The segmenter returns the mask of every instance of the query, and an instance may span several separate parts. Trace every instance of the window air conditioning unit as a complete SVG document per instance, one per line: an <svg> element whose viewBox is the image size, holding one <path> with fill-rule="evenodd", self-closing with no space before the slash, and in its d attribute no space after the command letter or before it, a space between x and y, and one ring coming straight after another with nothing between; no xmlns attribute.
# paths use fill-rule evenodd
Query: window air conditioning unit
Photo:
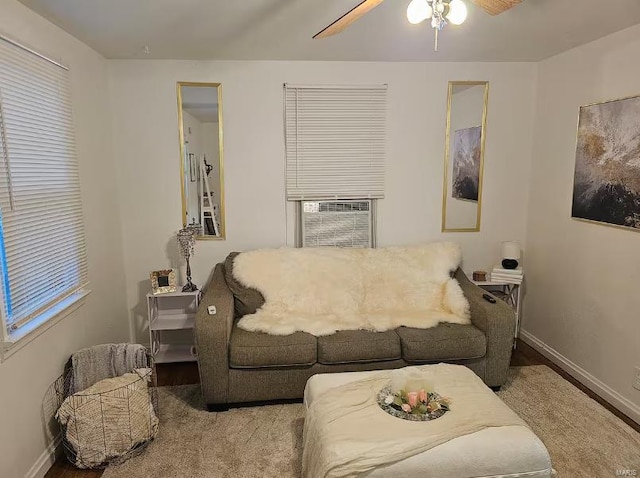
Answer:
<svg viewBox="0 0 640 478"><path fill-rule="evenodd" d="M302 247L318 247L322 246L337 247L375 247L373 231L373 217L372 213L373 205L372 200L338 200L336 201L301 201L300 209L301 219L300 223L301 227L300 234Z"/></svg>

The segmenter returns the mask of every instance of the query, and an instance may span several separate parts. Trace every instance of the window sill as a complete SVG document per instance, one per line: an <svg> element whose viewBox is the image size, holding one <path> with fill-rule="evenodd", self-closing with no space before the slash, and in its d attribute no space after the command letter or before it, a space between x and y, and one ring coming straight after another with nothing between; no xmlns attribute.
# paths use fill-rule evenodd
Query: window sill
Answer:
<svg viewBox="0 0 640 478"><path fill-rule="evenodd" d="M8 336L4 342L0 342L0 362L4 362L9 357L51 328L75 311L84 304L86 297L92 292L88 289L84 289L52 307L30 322Z"/></svg>

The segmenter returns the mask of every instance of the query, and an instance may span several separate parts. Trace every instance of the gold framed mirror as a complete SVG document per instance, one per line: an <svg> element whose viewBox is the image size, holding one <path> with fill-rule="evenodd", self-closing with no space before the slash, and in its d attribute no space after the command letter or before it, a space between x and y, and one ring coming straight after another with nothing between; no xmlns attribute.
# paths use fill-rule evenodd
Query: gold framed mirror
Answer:
<svg viewBox="0 0 640 478"><path fill-rule="evenodd" d="M450 81L448 85L447 116L445 142L444 175L442 217L442 232L476 232L480 230L485 142L489 85L488 81Z"/></svg>
<svg viewBox="0 0 640 478"><path fill-rule="evenodd" d="M210 239L221 240L225 238L225 218L224 195L222 88L220 83L177 82L177 92L180 156L180 172L182 203L182 226L192 225L200 228L198 239Z"/></svg>

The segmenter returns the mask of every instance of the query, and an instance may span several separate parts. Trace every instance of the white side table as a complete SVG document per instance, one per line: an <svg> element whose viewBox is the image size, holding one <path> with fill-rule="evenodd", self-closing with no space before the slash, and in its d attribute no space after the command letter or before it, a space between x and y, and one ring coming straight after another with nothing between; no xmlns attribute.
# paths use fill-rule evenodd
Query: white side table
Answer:
<svg viewBox="0 0 640 478"><path fill-rule="evenodd" d="M500 280L476 281L471 280L474 284L490 292L497 290L501 291L502 300L513 307L516 315L516 325L514 339L514 349L516 346L516 341L519 335L521 316L521 284L507 282ZM469 275L470 278L473 275Z"/></svg>
<svg viewBox="0 0 640 478"><path fill-rule="evenodd" d="M186 362L196 361L197 357L194 345L193 334L196 313L200 299L200 291L156 294L147 293L148 313L148 323L151 351L155 363Z"/></svg>

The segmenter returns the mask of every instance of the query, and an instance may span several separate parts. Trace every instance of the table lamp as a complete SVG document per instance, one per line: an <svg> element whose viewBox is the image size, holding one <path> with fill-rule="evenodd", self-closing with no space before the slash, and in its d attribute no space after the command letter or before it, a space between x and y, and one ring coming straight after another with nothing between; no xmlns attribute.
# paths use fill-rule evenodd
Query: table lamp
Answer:
<svg viewBox="0 0 640 478"><path fill-rule="evenodd" d="M182 287L182 292L191 292L199 290L196 285L192 283L191 276L190 258L193 256L196 239L198 232L198 226L186 226L177 233L177 239L181 254L185 258L187 267L186 273L187 283Z"/></svg>
<svg viewBox="0 0 640 478"><path fill-rule="evenodd" d="M502 243L501 248L502 266L506 269L515 269L518 267L521 254L520 244L515 241L507 241Z"/></svg>

